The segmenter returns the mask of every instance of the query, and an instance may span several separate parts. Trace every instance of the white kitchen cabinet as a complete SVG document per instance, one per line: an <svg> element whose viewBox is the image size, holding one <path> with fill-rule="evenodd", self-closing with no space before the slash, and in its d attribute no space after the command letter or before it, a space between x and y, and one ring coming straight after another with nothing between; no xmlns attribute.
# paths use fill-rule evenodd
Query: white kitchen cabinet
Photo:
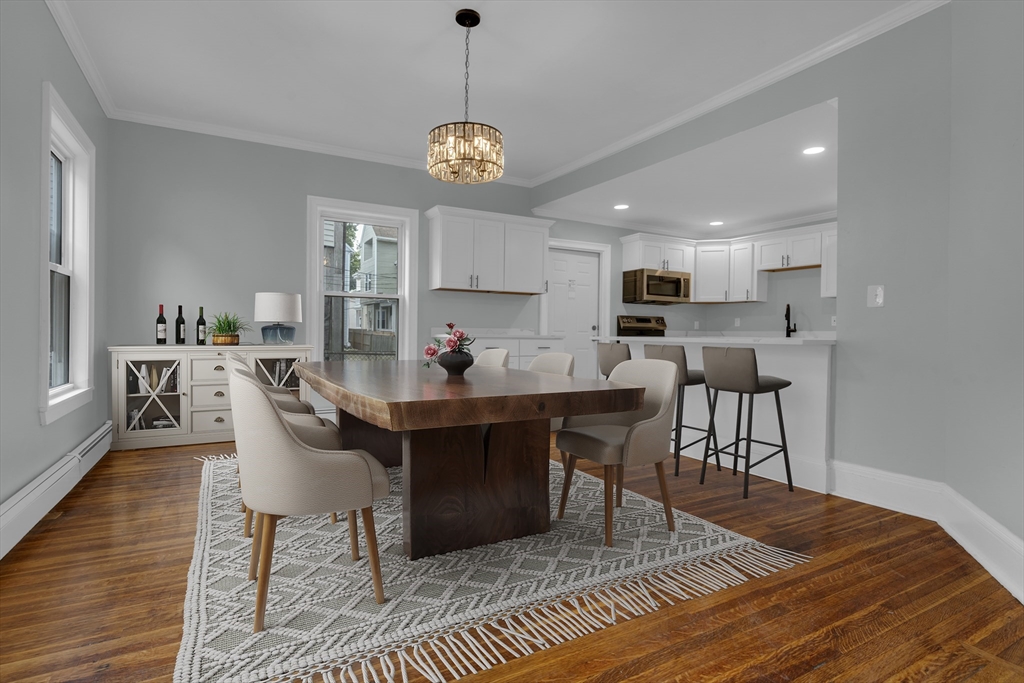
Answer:
<svg viewBox="0 0 1024 683"><path fill-rule="evenodd" d="M693 273L695 265L695 248L692 242L642 234L634 234L619 239L623 245L622 261L624 271L644 268Z"/></svg>
<svg viewBox="0 0 1024 683"><path fill-rule="evenodd" d="M692 290L693 294L691 301L695 303L713 303L729 301L730 273L730 245L726 243L699 243L695 250L695 268L693 274Z"/></svg>
<svg viewBox="0 0 1024 683"><path fill-rule="evenodd" d="M730 247L730 284L728 290L728 301L732 302L749 301L767 301L767 285L765 272L754 270L754 244L751 240L746 242L733 242Z"/></svg>
<svg viewBox="0 0 1024 683"><path fill-rule="evenodd" d="M821 265L821 232L816 230L812 232L782 234L759 240L754 243L755 269L760 270L779 270L814 267Z"/></svg>
<svg viewBox="0 0 1024 683"><path fill-rule="evenodd" d="M426 212L430 226L430 289L529 294L544 293L544 268L547 255L548 229L553 221L437 206Z"/></svg>
<svg viewBox="0 0 1024 683"><path fill-rule="evenodd" d="M299 398L308 400L308 386L300 382L293 368L294 362L309 361L312 347L302 345L262 346L233 346L229 347L184 345L154 346L110 346L112 381L112 414L115 428L111 446L112 450L230 441L234 438L228 382L228 367L224 349L241 354L260 380L269 385L286 387Z"/></svg>
<svg viewBox="0 0 1024 683"><path fill-rule="evenodd" d="M833 228L822 232L821 255L822 270L821 275L821 297L837 297L837 229Z"/></svg>

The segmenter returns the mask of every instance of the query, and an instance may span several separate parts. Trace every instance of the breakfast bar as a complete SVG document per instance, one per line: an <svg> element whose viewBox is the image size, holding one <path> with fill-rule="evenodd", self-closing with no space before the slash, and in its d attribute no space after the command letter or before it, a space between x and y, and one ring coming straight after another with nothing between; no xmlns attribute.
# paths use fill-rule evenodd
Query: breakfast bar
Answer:
<svg viewBox="0 0 1024 683"><path fill-rule="evenodd" d="M794 485L821 493L829 492L833 487L832 461L834 456L833 449L835 339L822 336L736 336L630 336L593 338L602 342L617 342L629 345L632 358L644 358L644 344L681 345L685 348L688 368L703 369L703 346L747 347L756 349L759 374L782 377L793 382L780 395L785 421ZM703 387L689 387L684 399L684 424L707 426L709 413ZM772 438L779 433L774 404L770 398L757 397L754 409L754 432ZM736 403L734 395L723 394L718 401L716 420L719 436L723 444L731 441L736 421ZM756 468L753 474L781 482L787 481L782 458L772 458ZM702 441L683 451L683 455L700 460L703 456L704 445ZM752 450L754 460L770 453L773 449L754 443ZM715 472L713 460L709 466L708 476L717 476L725 472L727 462L731 473L731 458L722 458L722 473ZM684 430L683 444L702 436L698 432Z"/></svg>

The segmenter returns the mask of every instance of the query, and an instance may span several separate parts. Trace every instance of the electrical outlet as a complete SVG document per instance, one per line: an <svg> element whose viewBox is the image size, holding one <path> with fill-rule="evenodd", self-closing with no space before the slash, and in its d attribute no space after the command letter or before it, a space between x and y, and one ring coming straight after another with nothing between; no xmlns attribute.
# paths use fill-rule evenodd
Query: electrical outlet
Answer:
<svg viewBox="0 0 1024 683"><path fill-rule="evenodd" d="M884 286L880 285L873 285L867 287L867 307L871 308L884 306Z"/></svg>
<svg viewBox="0 0 1024 683"><path fill-rule="evenodd" d="M831 325L832 327L836 327L837 321L837 316L833 315L831 318Z"/></svg>
<svg viewBox="0 0 1024 683"><path fill-rule="evenodd" d="M736 327L740 327L741 325L741 319L739 318L735 318L734 326Z"/></svg>
<svg viewBox="0 0 1024 683"><path fill-rule="evenodd" d="M695 330L699 330L699 321L694 321L694 328Z"/></svg>

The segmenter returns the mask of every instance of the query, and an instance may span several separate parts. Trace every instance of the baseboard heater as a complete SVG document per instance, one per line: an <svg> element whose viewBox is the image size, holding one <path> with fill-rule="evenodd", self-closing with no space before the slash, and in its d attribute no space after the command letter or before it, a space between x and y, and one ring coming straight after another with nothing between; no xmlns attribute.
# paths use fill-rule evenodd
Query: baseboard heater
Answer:
<svg viewBox="0 0 1024 683"><path fill-rule="evenodd" d="M68 454L0 505L0 557L5 556L84 476L109 450L111 440L112 422L109 420Z"/></svg>

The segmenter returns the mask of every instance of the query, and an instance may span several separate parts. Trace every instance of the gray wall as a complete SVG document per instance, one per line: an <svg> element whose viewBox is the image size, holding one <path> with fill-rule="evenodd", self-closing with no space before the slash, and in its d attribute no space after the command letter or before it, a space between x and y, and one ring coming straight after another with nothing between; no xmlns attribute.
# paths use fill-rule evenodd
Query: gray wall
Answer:
<svg viewBox="0 0 1024 683"><path fill-rule="evenodd" d="M1024 309L1024 143L1024 2L983 3L957 2L952 5L952 76L951 167L948 271L949 279L946 325L949 355L941 373L950 389L945 410L947 483L1020 536L1024 515L1020 483L1024 480Z"/></svg>
<svg viewBox="0 0 1024 683"><path fill-rule="evenodd" d="M0 500L5 500L64 456L107 420L110 412L109 375L106 354L108 315L103 274L111 267L108 252L109 124L44 2L0 2L0 217L0 361ZM40 310L40 266L42 238L41 193L42 85L49 80L96 147L95 267L96 271L95 366L95 389L93 402L43 427L37 410L41 400L39 387L40 351L49 341L40 337L40 315L48 317L48 310Z"/></svg>
<svg viewBox="0 0 1024 683"><path fill-rule="evenodd" d="M772 331L785 332L785 308L788 303L791 308L791 320L799 332L831 332L837 330L831 326L831 318L836 312L837 298L822 298L820 294L821 268L767 273L766 277L768 296L765 302L706 305L706 320L701 327L710 331L731 332ZM735 326L735 318L740 318L740 327Z"/></svg>
<svg viewBox="0 0 1024 683"><path fill-rule="evenodd" d="M1017 536L1023 535L1021 456L1021 353L1020 144L1019 85L1022 79L1020 3L967 2L944 6L823 62L677 128L534 189L530 199L535 207L835 97L839 97L839 204L838 325L835 447L836 459L892 472L948 482ZM886 285L886 307L866 308L867 286ZM976 97L1006 105L998 114L972 100ZM973 205L992 200L977 220ZM985 372L953 382L960 372L973 374L977 366ZM959 257L965 241L973 241L965 258ZM980 367L972 362L977 355L989 356ZM978 136L989 141L981 148L974 147ZM989 152L1002 147L989 167ZM964 424L946 427L954 418ZM995 329L1003 338L992 342Z"/></svg>

